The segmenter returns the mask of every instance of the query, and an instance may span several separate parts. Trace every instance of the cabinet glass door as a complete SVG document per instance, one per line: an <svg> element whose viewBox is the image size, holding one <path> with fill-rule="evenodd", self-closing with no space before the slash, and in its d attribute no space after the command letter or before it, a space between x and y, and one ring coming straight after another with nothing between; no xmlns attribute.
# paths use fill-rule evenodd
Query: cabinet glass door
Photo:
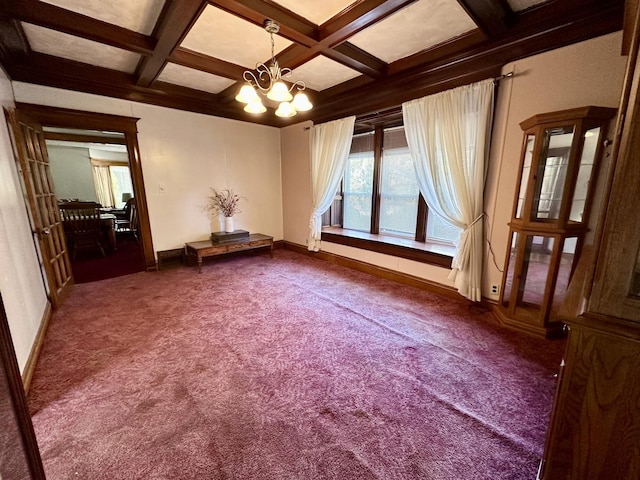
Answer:
<svg viewBox="0 0 640 480"><path fill-rule="evenodd" d="M533 203L531 213L531 221L541 221L558 220L561 208L569 159L569 155L573 139L574 130L573 126L548 129L545 130L544 146L537 169L535 180Z"/></svg>
<svg viewBox="0 0 640 480"><path fill-rule="evenodd" d="M529 180L533 156L533 151L535 143L535 135L531 134L526 136L525 142L525 146L519 191L515 218L520 219L522 216L526 195L528 180Z"/></svg>
<svg viewBox="0 0 640 480"><path fill-rule="evenodd" d="M583 218L594 166L596 159L596 155L598 148L598 140L600 137L600 127L589 129L585 134L582 154L580 161L576 184L571 205L569 220L573 222L583 222Z"/></svg>

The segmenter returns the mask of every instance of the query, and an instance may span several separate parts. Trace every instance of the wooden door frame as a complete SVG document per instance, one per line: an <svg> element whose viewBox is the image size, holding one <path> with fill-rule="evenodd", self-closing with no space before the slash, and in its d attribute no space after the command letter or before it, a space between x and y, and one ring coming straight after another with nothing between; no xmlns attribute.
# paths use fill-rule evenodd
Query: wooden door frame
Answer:
<svg viewBox="0 0 640 480"><path fill-rule="evenodd" d="M133 186L139 218L139 231L144 257L146 271L156 270L156 264L151 233L146 196L137 135L137 122L139 118L46 106L16 102L16 109L26 113L46 127L71 128L85 130L98 130L124 133Z"/></svg>
<svg viewBox="0 0 640 480"><path fill-rule="evenodd" d="M45 475L34 430L28 410L26 398L10 332L3 301L0 293L0 365L3 369L7 379L9 400L12 405L17 425L21 438L19 443L23 446L27 464L33 480L45 480Z"/></svg>

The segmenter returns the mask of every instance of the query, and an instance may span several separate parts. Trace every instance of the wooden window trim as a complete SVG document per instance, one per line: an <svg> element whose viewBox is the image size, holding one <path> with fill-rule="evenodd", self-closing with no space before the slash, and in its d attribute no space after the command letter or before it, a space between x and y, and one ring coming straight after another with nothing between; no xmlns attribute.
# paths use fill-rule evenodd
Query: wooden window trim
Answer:
<svg viewBox="0 0 640 480"><path fill-rule="evenodd" d="M129 163L125 161L107 160L103 160L92 158L91 159L91 164L97 166L122 166L129 167Z"/></svg>
<svg viewBox="0 0 640 480"><path fill-rule="evenodd" d="M326 227L322 229L321 240L332 243L358 248L364 250L380 253L450 269L455 247L428 242L419 242L404 238L380 235L334 227Z"/></svg>

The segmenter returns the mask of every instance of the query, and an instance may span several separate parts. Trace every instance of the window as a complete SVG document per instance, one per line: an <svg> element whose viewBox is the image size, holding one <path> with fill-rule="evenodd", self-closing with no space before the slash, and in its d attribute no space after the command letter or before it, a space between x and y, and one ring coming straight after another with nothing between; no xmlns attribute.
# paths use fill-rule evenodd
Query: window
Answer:
<svg viewBox="0 0 640 480"><path fill-rule="evenodd" d="M371 223L374 169L374 136L373 132L354 136L350 153L348 160L342 185L343 211L343 220L342 224L344 228L362 231L369 231Z"/></svg>
<svg viewBox="0 0 640 480"><path fill-rule="evenodd" d="M406 249L428 252L447 257L449 263L443 262L441 258L434 261L431 256L422 261L450 266L450 259L454 251L453 245L460 233L460 229L430 213L424 200L420 194L413 164L402 126L382 128L377 126L374 131L354 135L343 181L331 207L323 216L323 238L332 242L345 244L419 260L407 253ZM400 252L389 250L388 245L400 246L404 249Z"/></svg>
<svg viewBox="0 0 640 480"><path fill-rule="evenodd" d="M92 158L91 162L93 170L95 188L98 202L105 207L123 208L127 199L133 195L133 189L130 171L128 164L123 162L98 160Z"/></svg>
<svg viewBox="0 0 640 480"><path fill-rule="evenodd" d="M379 234L388 234L411 238L416 236L418 208L420 193L411 156L407 144L403 127L383 130L383 141L381 161L379 230Z"/></svg>
<svg viewBox="0 0 640 480"><path fill-rule="evenodd" d="M130 171L128 166L119 166L115 165L109 167L111 176L112 187L116 208L123 208L126 202L125 198L127 198L126 194L133 195L133 189Z"/></svg>

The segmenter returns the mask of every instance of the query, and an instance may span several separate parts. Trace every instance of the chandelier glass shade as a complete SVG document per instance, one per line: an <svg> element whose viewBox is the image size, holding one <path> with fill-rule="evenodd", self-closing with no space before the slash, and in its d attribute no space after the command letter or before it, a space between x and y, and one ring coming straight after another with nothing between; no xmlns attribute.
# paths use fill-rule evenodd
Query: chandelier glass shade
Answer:
<svg viewBox="0 0 640 480"><path fill-rule="evenodd" d="M246 82L241 88L235 99L240 102L245 104L244 111L251 113L264 113L266 109L262 102L260 94L271 100L280 103L275 113L278 117L292 117L299 111L309 111L313 106L304 92L306 86L303 81L296 81L289 87L282 79L291 76L291 68L280 68L274 53L274 42L273 35L279 31L279 25L271 20L266 20L264 26L266 31L270 34L271 46L271 54L270 67L260 62L254 71L245 70L243 77ZM295 90L295 94L291 93Z"/></svg>

